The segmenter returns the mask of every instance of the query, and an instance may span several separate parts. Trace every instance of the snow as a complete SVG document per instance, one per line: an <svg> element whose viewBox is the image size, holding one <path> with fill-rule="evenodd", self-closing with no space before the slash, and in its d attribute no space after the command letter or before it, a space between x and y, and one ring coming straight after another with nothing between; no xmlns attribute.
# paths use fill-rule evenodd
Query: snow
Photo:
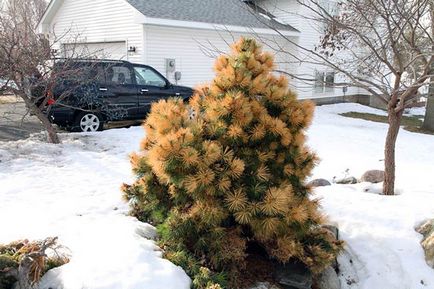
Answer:
<svg viewBox="0 0 434 289"><path fill-rule="evenodd" d="M418 116L423 118L425 115L426 111L426 107L424 106L422 107L415 107L409 108L405 110L405 115L412 116Z"/></svg>
<svg viewBox="0 0 434 289"><path fill-rule="evenodd" d="M322 198L322 205L330 220L338 224L341 238L346 242L347 249L351 252L352 264L341 258L343 275L341 282L347 288L374 289L401 289L434 288L434 270L425 263L423 250L420 245L421 235L414 231L414 227L427 218L434 218L434 154L434 136L419 134L401 130L397 141L397 178L396 185L400 194L396 196L385 196L377 194L381 191L381 184L374 185L363 183L352 185L334 185L327 187L316 188L316 197ZM334 176L348 170L350 175L360 178L365 171L371 169L383 169L383 145L388 125L374 122L342 117L337 114L350 111L384 114L383 111L355 104L339 104L318 107L312 128L309 130L310 144L320 157L322 161L314 171L313 178L325 178L331 181ZM347 286L346 281L353 279L359 282Z"/></svg>
<svg viewBox="0 0 434 289"><path fill-rule="evenodd" d="M260 13L259 11L259 15L260 15L268 20L271 20L271 17L263 13Z"/></svg>
<svg viewBox="0 0 434 289"><path fill-rule="evenodd" d="M70 263L48 272L39 288L68 289L152 289L189 288L190 280L182 269L163 259L161 250L154 244L155 229L127 215L128 207L121 199L120 186L123 182L130 183L133 179L128 158L129 153L136 150L143 135L142 127L134 127L127 129L116 129L93 134L62 134L63 144L51 145L40 141L38 135L24 141L0 143L0 244L19 239L41 239L51 236L59 236L59 242L70 249L72 258ZM387 197L380 195L381 184L334 185L315 189L315 197L321 198L323 209L331 221L339 225L341 238L346 241L346 250L339 258L343 288L360 289L434 289L434 270L426 265L420 242L422 236L414 231L415 225L428 218L434 218L434 136L412 133L401 129L397 146L397 185L400 195ZM383 111L354 104L318 106L313 125L309 131L309 143L322 160L314 172L313 178L325 178L329 180L346 173L359 178L368 169L383 169L383 146L387 125L373 122L343 117L337 114L352 111L375 113L385 115Z"/></svg>
<svg viewBox="0 0 434 289"><path fill-rule="evenodd" d="M264 13L260 13L259 11L259 15L263 17L268 20L273 20L279 23L284 25L288 25L288 23L283 20L279 18L274 16L272 17L271 17L268 15Z"/></svg>
<svg viewBox="0 0 434 289"><path fill-rule="evenodd" d="M62 135L63 145L52 145L41 142L36 137L24 141L0 143L0 244L19 239L43 239L49 236L58 236L60 244L66 246L71 252L72 258L70 263L60 268L50 271L42 281L40 288L87 289L134 289L151 288L155 289L170 288L177 289L190 288L190 280L183 270L161 257L162 253L152 240L144 238L155 236L155 229L127 215L128 207L121 199L120 186L123 182L131 182L133 179L128 158L129 153L138 149L139 140L143 137L143 131L139 126L129 129L118 129L95 134L70 134Z"/></svg>

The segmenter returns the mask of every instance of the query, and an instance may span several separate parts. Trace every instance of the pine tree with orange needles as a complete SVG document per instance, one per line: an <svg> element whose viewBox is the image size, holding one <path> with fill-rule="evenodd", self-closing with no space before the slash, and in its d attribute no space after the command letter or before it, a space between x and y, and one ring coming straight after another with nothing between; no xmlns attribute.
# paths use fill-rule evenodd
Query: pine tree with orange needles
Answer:
<svg viewBox="0 0 434 289"><path fill-rule="evenodd" d="M210 85L198 88L188 105L179 99L163 100L154 104L145 124L146 137L142 143L140 153L132 156L132 165L138 180L132 185L124 185L125 198L131 203L134 215L143 220L157 225L166 257L186 270L193 279L193 288L240 288L239 276L251 269L247 264L249 248L253 243L266 251L269 257L283 263L295 260L303 263L314 272L320 272L334 260L341 247L341 243L336 241L320 227L324 219L318 208L318 200L310 200L310 189L304 181L318 160L305 144L305 130L312 120L314 105L308 101L298 101L296 95L288 89L288 79L272 74L274 63L272 54L263 52L260 46L252 39L242 39L233 45L231 55L221 55L215 63L216 77ZM193 120L189 116L190 108L197 112Z"/></svg>

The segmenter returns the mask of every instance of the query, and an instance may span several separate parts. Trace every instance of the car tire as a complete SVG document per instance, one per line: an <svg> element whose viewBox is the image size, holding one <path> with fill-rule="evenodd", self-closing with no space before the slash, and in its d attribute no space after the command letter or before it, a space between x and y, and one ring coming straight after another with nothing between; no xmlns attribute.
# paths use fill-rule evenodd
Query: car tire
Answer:
<svg viewBox="0 0 434 289"><path fill-rule="evenodd" d="M104 123L103 119L100 114L93 112L81 112L76 116L75 121L73 127L73 131L80 132L91 132L102 131L103 129Z"/></svg>

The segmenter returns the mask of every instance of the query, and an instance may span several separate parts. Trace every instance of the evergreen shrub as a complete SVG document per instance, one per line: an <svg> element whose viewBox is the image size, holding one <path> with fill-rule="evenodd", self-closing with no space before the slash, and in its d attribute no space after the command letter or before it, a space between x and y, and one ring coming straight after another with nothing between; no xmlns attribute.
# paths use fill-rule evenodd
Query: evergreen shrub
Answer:
<svg viewBox="0 0 434 289"><path fill-rule="evenodd" d="M193 280L193 288L229 288L242 287L240 276L253 267L247 262L251 247L261 247L269 258L284 263L294 260L301 262L314 272L320 272L334 260L342 245L321 227L324 218L318 209L318 200L310 199L310 190L305 181L318 159L305 144L305 131L313 118L314 104L309 101L298 101L295 93L289 90L287 78L272 73L274 66L273 56L263 51L254 40L243 38L233 45L231 54L219 56L215 64L216 76L212 83L198 88L188 104L179 99L163 100L153 105L150 113L144 124L146 135L141 145L141 151L131 156L132 167L137 179L133 185L123 185L124 196L132 205L132 213L141 220L156 225L160 235L160 244L164 250L166 258L183 267ZM191 118L191 108L195 111L195 116Z"/></svg>

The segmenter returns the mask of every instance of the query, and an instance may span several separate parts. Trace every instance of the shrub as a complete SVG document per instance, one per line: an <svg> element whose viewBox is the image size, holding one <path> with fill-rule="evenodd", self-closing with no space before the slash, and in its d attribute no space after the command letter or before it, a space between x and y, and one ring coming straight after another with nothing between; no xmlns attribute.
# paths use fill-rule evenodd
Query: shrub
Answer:
<svg viewBox="0 0 434 289"><path fill-rule="evenodd" d="M123 190L126 198L131 204L133 214L142 220L156 225L160 234L160 242L169 260L183 267L192 278L194 288L225 288L227 279L231 287L237 286L240 275L247 269L246 262L252 244L264 249L270 257L283 263L297 259L315 272L319 272L333 261L341 245L320 227L323 217L318 210L318 201L309 199L310 189L304 183L318 159L305 144L305 131L313 116L314 104L308 101L300 102L288 87L287 78L271 74L274 64L272 55L262 52L261 48L253 39L242 39L232 46L232 54L220 56L215 65L216 77L210 85L198 88L187 106L181 99L163 100L153 105L150 113L144 124L146 135L141 145L141 152L131 156L132 167L138 178L133 185L124 185ZM189 117L191 107L196 113L194 119Z"/></svg>
<svg viewBox="0 0 434 289"><path fill-rule="evenodd" d="M19 281L22 287L29 288L38 283L44 274L51 269L61 266L69 262L69 259L63 254L56 251L60 248L57 244L57 238L47 238L46 240L30 242L28 240L18 241L5 245L0 245L0 289L10 289L15 288L14 284ZM54 252L53 256L47 256L47 250L55 251Z"/></svg>

